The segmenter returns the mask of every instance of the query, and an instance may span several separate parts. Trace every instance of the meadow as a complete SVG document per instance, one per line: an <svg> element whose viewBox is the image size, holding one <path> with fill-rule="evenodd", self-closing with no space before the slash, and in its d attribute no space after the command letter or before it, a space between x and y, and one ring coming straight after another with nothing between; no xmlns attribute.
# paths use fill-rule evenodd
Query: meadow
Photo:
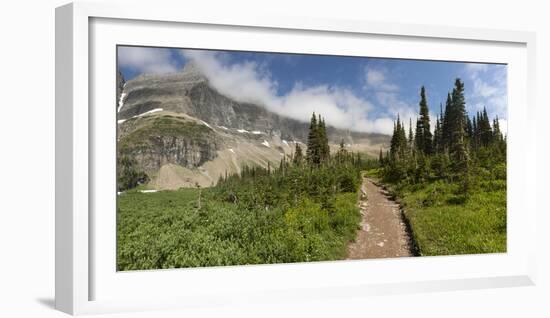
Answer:
<svg viewBox="0 0 550 318"><path fill-rule="evenodd" d="M498 177L485 177L472 180L473 185L468 195L464 195L461 191L462 184L455 182L450 182L446 180L433 180L424 182L420 184L387 184L388 188L396 200L402 205L405 216L410 224L411 234L421 256L455 255L466 254L499 253L506 252L507 233L506 210L506 180ZM370 170L367 175L374 178L379 178L381 173L377 170Z"/></svg>
<svg viewBox="0 0 550 318"><path fill-rule="evenodd" d="M192 188L151 193L143 193L135 189L127 191L118 196L117 227L117 270L135 270L234 265L304 262L342 259L346 257L348 243L354 239L360 218L357 202L361 168L359 162L339 157L338 162L314 167L304 163L282 162L278 169L256 167L244 169L240 174L222 178L214 188Z"/></svg>

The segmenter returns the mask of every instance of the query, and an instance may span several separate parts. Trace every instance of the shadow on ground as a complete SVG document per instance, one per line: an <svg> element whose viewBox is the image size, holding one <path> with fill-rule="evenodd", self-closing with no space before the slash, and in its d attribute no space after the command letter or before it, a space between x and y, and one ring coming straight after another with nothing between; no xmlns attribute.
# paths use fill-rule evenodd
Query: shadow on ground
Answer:
<svg viewBox="0 0 550 318"><path fill-rule="evenodd" d="M37 298L36 301L46 307L51 309L55 309L55 300L52 298Z"/></svg>

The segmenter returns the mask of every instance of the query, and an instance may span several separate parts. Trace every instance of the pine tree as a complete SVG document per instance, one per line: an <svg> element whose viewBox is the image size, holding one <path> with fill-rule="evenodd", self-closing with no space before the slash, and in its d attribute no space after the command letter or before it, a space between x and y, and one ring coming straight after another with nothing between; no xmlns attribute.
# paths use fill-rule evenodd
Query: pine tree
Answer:
<svg viewBox="0 0 550 318"><path fill-rule="evenodd" d="M452 112L448 113L451 115L451 121L449 121L451 134L450 149L451 156L454 169L454 172L464 175L468 174L468 164L469 156L465 142L465 108L464 89L464 85L461 80L457 78L455 82L455 87L452 96Z"/></svg>
<svg viewBox="0 0 550 318"><path fill-rule="evenodd" d="M379 153L379 160L383 167L384 176L391 182L406 182L419 183L429 177L450 178L451 182L461 181L462 187L462 193L467 194L477 166L491 169L496 164L506 163L506 138L500 128L498 117L493 118L491 122L485 108L470 117L466 111L466 103L464 95L464 83L457 77L452 92L447 95L445 110L440 103L440 111L435 122L433 136L429 130L429 116L425 93L425 89L421 89L420 114L417 120L413 137L412 119L409 119L408 137L403 123L398 115L393 127L393 132L389 150L384 157L381 149ZM506 171L501 166L498 171ZM429 142L430 149L426 146Z"/></svg>
<svg viewBox="0 0 550 318"><path fill-rule="evenodd" d="M414 139L412 127L412 120L413 119L409 118L409 126L408 143L410 149L411 147L411 151L414 146Z"/></svg>
<svg viewBox="0 0 550 318"><path fill-rule="evenodd" d="M446 104L444 113L441 125L442 125L442 144L444 151L448 151L450 145L451 139L451 127L453 108L453 103L451 94L449 93L447 96Z"/></svg>
<svg viewBox="0 0 550 318"><path fill-rule="evenodd" d="M401 156L404 160L405 159L407 154L408 154L408 143L406 135L405 127L403 121L401 124L400 132L399 130L400 136L399 135L400 143L400 148Z"/></svg>
<svg viewBox="0 0 550 318"><path fill-rule="evenodd" d="M480 121L482 122L478 122L479 127L480 131L480 138L481 144L485 147L489 146L490 145L493 138L493 133L487 112L485 106L480 116Z"/></svg>
<svg viewBox="0 0 550 318"><path fill-rule="evenodd" d="M471 148L474 152L478 147L478 131L477 118L475 115L473 118L472 128L473 132L471 138Z"/></svg>
<svg viewBox="0 0 550 318"><path fill-rule="evenodd" d="M422 124L420 120L418 118L416 121L415 137L414 135L415 148L417 151L422 153L424 148L424 144L423 143L424 141Z"/></svg>
<svg viewBox="0 0 550 318"><path fill-rule="evenodd" d="M466 136L469 140L470 139L473 137L473 125L471 120L469 116L466 113L465 117L466 123L465 130L466 128Z"/></svg>
<svg viewBox="0 0 550 318"><path fill-rule="evenodd" d="M303 154L301 146L296 142L295 145L295 151L293 159L293 163L298 165L302 163L303 158Z"/></svg>
<svg viewBox="0 0 550 318"><path fill-rule="evenodd" d="M503 136L500 129L500 125L499 123L498 116L496 116L496 117L493 121L493 143L499 143L503 141Z"/></svg>
<svg viewBox="0 0 550 318"><path fill-rule="evenodd" d="M441 125L439 117L436 120L436 124L434 132L433 144L432 146L435 153L439 153L441 148L440 146L441 142Z"/></svg>
<svg viewBox="0 0 550 318"><path fill-rule="evenodd" d="M311 118L308 136L306 155L307 162L313 165L319 165L320 161L320 147L319 132L317 120L315 113L313 113Z"/></svg>
<svg viewBox="0 0 550 318"><path fill-rule="evenodd" d="M330 155L330 148L328 142L328 138L326 130L326 127L324 119L323 120L319 114L318 125L319 144L319 152L320 160L321 162L325 162L329 159Z"/></svg>
<svg viewBox="0 0 550 318"><path fill-rule="evenodd" d="M406 176L407 161L410 147L407 138L405 128L398 114L397 120L394 124L393 134L390 143L390 148L389 153L386 157L385 161L386 165L386 171L391 179L398 180Z"/></svg>
<svg viewBox="0 0 550 318"><path fill-rule="evenodd" d="M390 153L391 157L390 158L392 161L395 160L395 156L397 152L398 143L397 138L397 126L395 120L393 123L393 129L392 136L390 142Z"/></svg>
<svg viewBox="0 0 550 318"><path fill-rule="evenodd" d="M390 143L390 157L392 161L400 161L406 158L409 149L408 142L406 135L405 128L400 119L398 114L397 120L394 124L394 129Z"/></svg>
<svg viewBox="0 0 550 318"><path fill-rule="evenodd" d="M343 162L347 157L348 152L347 151L345 148L344 138L343 140L342 138L339 147L339 149L336 155L338 162Z"/></svg>
<svg viewBox="0 0 550 318"><path fill-rule="evenodd" d="M421 99L419 105L420 110L419 111L419 126L417 123L417 127L421 130L421 135L422 141L418 144L422 147L418 149L425 154L430 154L433 152L432 145L432 134L430 128L430 123L429 110L426 97L425 87L421 86Z"/></svg>

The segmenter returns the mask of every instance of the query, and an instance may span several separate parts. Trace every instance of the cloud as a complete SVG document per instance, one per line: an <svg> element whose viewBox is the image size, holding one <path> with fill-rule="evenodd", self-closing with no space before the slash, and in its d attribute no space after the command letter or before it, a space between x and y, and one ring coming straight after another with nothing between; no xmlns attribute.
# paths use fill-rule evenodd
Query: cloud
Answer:
<svg viewBox="0 0 550 318"><path fill-rule="evenodd" d="M413 130L414 132L416 120L418 116L418 106L414 104L411 104L403 100L399 91L399 87L391 82L388 75L388 71L382 68L376 68L367 66L365 69L365 80L364 89L368 92L373 94L379 109L381 111L392 120L390 121L392 130L393 130L393 119L398 115L405 125L407 131L408 133L411 121ZM433 131L436 118L431 114L432 123L431 127Z"/></svg>
<svg viewBox="0 0 550 318"><path fill-rule="evenodd" d="M194 61L205 74L213 86L222 93L238 101L245 102L257 103L278 114L293 118L304 122L308 122L312 113L315 112L325 117L327 124L340 128L366 132L374 132L391 134L393 127L393 116L372 116L373 104L362 96L358 96L348 88L331 85L319 85L306 87L303 83L296 82L291 90L282 96L277 93L278 83L273 79L266 66L257 62L245 61L237 63L228 63L218 52L204 51L181 50L181 54L187 59Z"/></svg>
<svg viewBox="0 0 550 318"><path fill-rule="evenodd" d="M208 78L211 84L221 92L238 101L264 104L268 106L272 105L267 105L276 93L277 87L276 81L273 81L270 74L265 67L256 62L247 61L232 64L228 63L224 55L217 52L209 51L181 50L184 57L193 61Z"/></svg>
<svg viewBox="0 0 550 318"><path fill-rule="evenodd" d="M378 91L389 91L394 92L398 90L398 86L387 82L385 72L381 70L372 69L368 67L365 71L365 78L366 82L365 87L367 89L372 89Z"/></svg>
<svg viewBox="0 0 550 318"><path fill-rule="evenodd" d="M169 73L178 71L177 66L173 59L169 49L140 47L118 47L118 60L119 66L133 69L136 73Z"/></svg>
<svg viewBox="0 0 550 318"><path fill-rule="evenodd" d="M416 107L400 99L399 95L395 93L391 92L382 92L376 92L375 95L377 101L381 108L385 113L391 116L395 116L399 113L400 118L407 121L410 119L415 120L418 115L416 109Z"/></svg>
<svg viewBox="0 0 550 318"><path fill-rule="evenodd" d="M487 64L475 63L469 63L465 65L465 67L467 71L475 73L480 72L484 72L488 70L488 66Z"/></svg>
<svg viewBox="0 0 550 318"><path fill-rule="evenodd" d="M477 111L482 110L485 106L491 118L497 116L502 119L507 119L507 77L506 66L502 65L478 64L470 63L465 65L465 69L467 76L471 81L472 85L472 93L468 98L473 106L469 111Z"/></svg>

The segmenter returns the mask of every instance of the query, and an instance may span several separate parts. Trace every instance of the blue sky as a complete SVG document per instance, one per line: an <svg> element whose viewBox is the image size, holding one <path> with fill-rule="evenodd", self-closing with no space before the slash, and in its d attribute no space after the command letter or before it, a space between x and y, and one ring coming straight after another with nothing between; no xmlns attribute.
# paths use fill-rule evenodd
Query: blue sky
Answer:
<svg viewBox="0 0 550 318"><path fill-rule="evenodd" d="M275 112L304 121L308 120L313 110L327 118L327 123L337 127L370 132L390 133L397 113L407 121L411 117L414 123L418 111L419 93L422 84L426 87L429 107L434 122L441 102L444 106L447 93L452 90L455 78L460 78L465 82L467 110L471 115L486 106L491 118L497 115L506 129L507 110L506 65L358 57L222 51L134 47L119 47L118 57L119 67L127 81L143 73L166 73L180 71L188 61L194 61L219 91L237 100L257 103Z"/></svg>

